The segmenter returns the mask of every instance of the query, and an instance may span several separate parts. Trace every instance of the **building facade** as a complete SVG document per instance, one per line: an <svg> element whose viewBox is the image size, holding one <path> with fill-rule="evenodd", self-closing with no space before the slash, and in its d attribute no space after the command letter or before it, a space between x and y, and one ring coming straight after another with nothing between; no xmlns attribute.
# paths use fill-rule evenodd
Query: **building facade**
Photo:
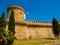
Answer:
<svg viewBox="0 0 60 45"><path fill-rule="evenodd" d="M29 21L24 21L24 12L25 12L23 8L18 6L9 6L7 10L8 10L8 14L7 21L5 22L7 22L6 26L6 30L8 30L8 24L10 16L12 9L14 11L15 25L15 37L18 39L23 39L36 38L54 38L54 35L52 29L52 23L45 22L31 21L27 20Z"/></svg>

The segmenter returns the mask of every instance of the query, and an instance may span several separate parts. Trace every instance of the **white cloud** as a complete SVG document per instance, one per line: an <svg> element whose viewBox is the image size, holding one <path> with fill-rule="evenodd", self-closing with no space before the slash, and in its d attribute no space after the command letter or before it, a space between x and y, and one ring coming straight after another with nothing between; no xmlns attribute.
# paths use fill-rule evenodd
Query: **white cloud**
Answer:
<svg viewBox="0 0 60 45"><path fill-rule="evenodd" d="M26 15L30 14L28 13L30 12L26 12L24 15L24 20L26 20Z"/></svg>
<svg viewBox="0 0 60 45"><path fill-rule="evenodd" d="M24 20L26 20L26 14L24 14Z"/></svg>
<svg viewBox="0 0 60 45"><path fill-rule="evenodd" d="M26 14L29 14L29 12L26 12Z"/></svg>

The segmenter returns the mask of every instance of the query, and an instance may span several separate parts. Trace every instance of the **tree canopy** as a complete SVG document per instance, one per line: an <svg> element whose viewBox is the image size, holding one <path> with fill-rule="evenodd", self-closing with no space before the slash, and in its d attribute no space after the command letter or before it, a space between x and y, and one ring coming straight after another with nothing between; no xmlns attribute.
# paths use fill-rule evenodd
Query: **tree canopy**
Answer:
<svg viewBox="0 0 60 45"><path fill-rule="evenodd" d="M59 24L56 18L53 18L52 23L53 32L56 38L57 36L58 38L60 28L59 25Z"/></svg>
<svg viewBox="0 0 60 45"><path fill-rule="evenodd" d="M14 15L14 11L12 9L11 14L9 20L8 30L14 33L12 34L15 34L15 22Z"/></svg>

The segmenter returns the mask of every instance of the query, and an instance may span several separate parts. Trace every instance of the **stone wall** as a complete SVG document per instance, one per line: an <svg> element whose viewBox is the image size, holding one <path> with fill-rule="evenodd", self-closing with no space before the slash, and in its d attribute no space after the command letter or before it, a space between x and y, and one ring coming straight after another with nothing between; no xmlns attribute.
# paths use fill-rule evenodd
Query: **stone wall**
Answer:
<svg viewBox="0 0 60 45"><path fill-rule="evenodd" d="M52 33L52 28L48 27L29 27L31 26L27 27L28 37L31 36L31 38L54 38L53 31Z"/></svg>
<svg viewBox="0 0 60 45"><path fill-rule="evenodd" d="M16 23L15 28L15 37L18 39L22 39L26 38L26 26L24 25L17 25Z"/></svg>
<svg viewBox="0 0 60 45"><path fill-rule="evenodd" d="M52 31L52 27L50 26L46 26L45 28L45 25L43 26L38 25L40 26L36 25L31 24L33 25L26 23L18 23L20 24L16 24L15 27L15 37L18 39L23 39L36 38L54 38L54 35Z"/></svg>
<svg viewBox="0 0 60 45"><path fill-rule="evenodd" d="M19 23L15 23L15 37L18 39L23 39L36 38L54 38L54 35L52 30L52 26L51 25L49 26L45 24L46 25L40 25L40 22L39 25L31 24L26 23L22 22ZM6 25L6 30L8 30L8 22Z"/></svg>

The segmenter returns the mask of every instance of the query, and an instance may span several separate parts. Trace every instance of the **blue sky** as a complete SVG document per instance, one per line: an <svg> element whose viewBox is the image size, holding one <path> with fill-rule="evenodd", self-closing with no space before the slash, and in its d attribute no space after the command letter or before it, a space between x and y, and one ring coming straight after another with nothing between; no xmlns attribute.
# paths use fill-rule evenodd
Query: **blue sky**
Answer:
<svg viewBox="0 0 60 45"><path fill-rule="evenodd" d="M0 0L0 15L1 15L3 11L5 13L5 17L7 17L7 7L11 5L16 5L21 6L25 9L26 19L27 20L37 20L43 22L51 22L53 17L55 17L59 22L60 20L60 0Z"/></svg>

